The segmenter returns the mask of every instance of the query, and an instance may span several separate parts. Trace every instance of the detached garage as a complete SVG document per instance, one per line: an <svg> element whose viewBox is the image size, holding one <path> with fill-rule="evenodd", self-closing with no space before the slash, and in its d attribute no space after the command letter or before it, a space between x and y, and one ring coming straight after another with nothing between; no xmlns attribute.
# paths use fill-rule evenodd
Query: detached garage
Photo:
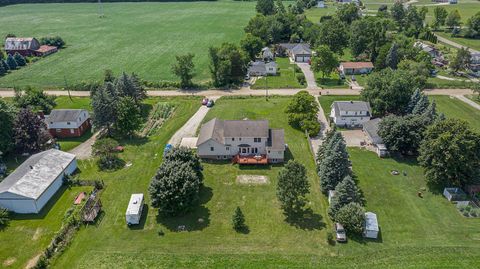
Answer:
<svg viewBox="0 0 480 269"><path fill-rule="evenodd" d="M75 155L54 149L50 149L33 155L23 163L11 174L0 183L0 206L16 213L39 213L45 205L59 189L62 186L64 175L70 175L76 170L77 166Z"/></svg>

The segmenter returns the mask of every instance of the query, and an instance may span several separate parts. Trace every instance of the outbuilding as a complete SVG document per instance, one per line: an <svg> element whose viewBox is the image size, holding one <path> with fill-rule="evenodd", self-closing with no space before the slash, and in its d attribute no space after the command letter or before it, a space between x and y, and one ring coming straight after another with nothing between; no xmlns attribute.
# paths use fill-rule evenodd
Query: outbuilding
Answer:
<svg viewBox="0 0 480 269"><path fill-rule="evenodd" d="M0 183L0 206L10 211L17 213L39 213L47 203L62 186L65 175L70 175L76 170L77 166L75 155L54 149L50 149L33 155L24 162L12 173Z"/></svg>
<svg viewBox="0 0 480 269"><path fill-rule="evenodd" d="M132 194L129 203L128 207L126 211L126 219L127 225L136 225L140 223L143 208L144 202L144 197L143 193L138 193L136 194Z"/></svg>
<svg viewBox="0 0 480 269"><path fill-rule="evenodd" d="M367 74L371 73L374 68L373 63L371 62L341 62L339 68L340 73L344 75Z"/></svg>
<svg viewBox="0 0 480 269"><path fill-rule="evenodd" d="M443 192L444 197L446 197L448 201L461 201L465 200L467 195L466 194L462 189L458 188L445 188Z"/></svg>
<svg viewBox="0 0 480 269"><path fill-rule="evenodd" d="M384 145L383 139L379 136L378 132L379 128L379 125L381 121L381 118L377 118L371 120L364 123L363 124L363 130L367 137L369 142L375 149L375 151L379 157L384 157L388 155L388 151L385 144Z"/></svg>
<svg viewBox="0 0 480 269"><path fill-rule="evenodd" d="M372 212L366 212L365 215L365 222L363 236L366 238L370 238L377 239L379 230L379 228L376 214Z"/></svg>

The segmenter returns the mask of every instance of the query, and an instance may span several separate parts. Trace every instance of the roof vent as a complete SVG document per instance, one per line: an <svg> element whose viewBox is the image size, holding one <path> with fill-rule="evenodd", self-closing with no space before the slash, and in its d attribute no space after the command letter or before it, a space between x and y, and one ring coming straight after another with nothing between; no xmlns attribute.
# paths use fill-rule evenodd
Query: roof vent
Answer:
<svg viewBox="0 0 480 269"><path fill-rule="evenodd" d="M32 165L28 166L31 168L29 169L33 169L33 166Z"/></svg>

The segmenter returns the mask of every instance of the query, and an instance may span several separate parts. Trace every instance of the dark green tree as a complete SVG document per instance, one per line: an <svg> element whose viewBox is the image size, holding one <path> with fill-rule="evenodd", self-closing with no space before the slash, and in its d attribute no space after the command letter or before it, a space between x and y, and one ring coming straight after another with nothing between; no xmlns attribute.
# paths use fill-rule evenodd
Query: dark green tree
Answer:
<svg viewBox="0 0 480 269"><path fill-rule="evenodd" d="M30 153L37 152L48 147L47 142L53 138L51 136L46 129L46 125L43 120L38 117L35 113L28 109L21 109L17 115L14 122L13 137L14 145L18 153Z"/></svg>
<svg viewBox="0 0 480 269"><path fill-rule="evenodd" d="M405 26L406 11L402 2L398 1L394 3L390 10L391 14L391 16L400 28L401 29Z"/></svg>
<svg viewBox="0 0 480 269"><path fill-rule="evenodd" d="M336 15L340 21L346 22L347 24L351 24L353 21L361 18L361 14L359 8L356 3L351 2L353 3L343 4L338 6L336 11Z"/></svg>
<svg viewBox="0 0 480 269"><path fill-rule="evenodd" d="M384 118L380 123L379 129L378 133L387 147L391 151L396 151L402 154L410 154L417 155L420 144L423 139L425 130L428 126L428 121L420 115L415 115L399 116L391 115Z"/></svg>
<svg viewBox="0 0 480 269"><path fill-rule="evenodd" d="M393 69L397 69L398 64L400 61L398 53L398 45L395 43L393 43L389 50L389 51L385 60L385 62L386 66L391 68Z"/></svg>
<svg viewBox="0 0 480 269"><path fill-rule="evenodd" d="M133 72L131 76L124 72L115 80L114 84L116 89L116 90L120 96L125 96L133 98L136 104L140 104L141 101L147 97L145 88L141 84L140 79Z"/></svg>
<svg viewBox="0 0 480 269"><path fill-rule="evenodd" d="M9 70L16 70L17 68L17 63L14 58L10 53L7 57L6 63L7 63Z"/></svg>
<svg viewBox="0 0 480 269"><path fill-rule="evenodd" d="M438 6L434 8L434 21L433 25L435 29L439 29L438 28L445 25L446 19L448 15L448 13L444 6Z"/></svg>
<svg viewBox="0 0 480 269"><path fill-rule="evenodd" d="M49 114L56 104L55 100L55 96L47 95L43 90L29 87L23 89L23 92L20 88L15 90L14 102L17 107L22 108L29 108L35 112L39 111L43 111L45 114Z"/></svg>
<svg viewBox="0 0 480 269"><path fill-rule="evenodd" d="M16 115L16 111L13 106L6 102L2 99L0 99L0 151L0 155L7 153L12 149L13 145L12 146L13 138L14 122Z"/></svg>
<svg viewBox="0 0 480 269"><path fill-rule="evenodd" d="M116 120L114 124L114 127L117 132L123 136L132 136L141 126L142 122L141 111L139 107L135 102L135 100L131 97L127 96L121 98L116 106Z"/></svg>
<svg viewBox="0 0 480 269"><path fill-rule="evenodd" d="M300 91L293 96L287 107L285 112L286 112L288 116L288 120L289 124L296 128L300 128L304 131L308 131L310 136L316 136L320 130L320 124L317 119L317 115L319 110L318 104L315 100L315 98L306 91Z"/></svg>
<svg viewBox="0 0 480 269"><path fill-rule="evenodd" d="M456 54L454 58L450 61L449 66L452 70L456 72L460 70L466 70L469 66L471 62L471 55L470 51L466 48L461 47L463 48L458 49Z"/></svg>
<svg viewBox="0 0 480 269"><path fill-rule="evenodd" d="M271 15L275 14L276 8L273 0L257 0L256 9L257 12L262 14L263 15Z"/></svg>
<svg viewBox="0 0 480 269"><path fill-rule="evenodd" d="M470 18L468 19L467 24L467 33L465 34L467 37L474 38L480 38L480 12L478 12Z"/></svg>
<svg viewBox="0 0 480 269"><path fill-rule="evenodd" d="M452 10L448 15L445 22L446 25L451 28L458 26L460 26L461 22L461 17L459 12L456 8L455 10Z"/></svg>
<svg viewBox="0 0 480 269"><path fill-rule="evenodd" d="M237 45L230 43L225 43L218 47L213 47L209 48L210 64L210 70L214 86L219 87L230 86L228 85L241 83L246 73L246 65L248 61L248 57L244 53Z"/></svg>
<svg viewBox="0 0 480 269"><path fill-rule="evenodd" d="M301 212L307 201L305 196L309 193L309 187L310 187L306 173L306 168L300 163L294 160L289 160L283 169L281 169L278 175L277 192L277 197L281 204L282 208L287 215L294 214Z"/></svg>
<svg viewBox="0 0 480 269"><path fill-rule="evenodd" d="M325 45L330 48L330 50L340 55L343 55L343 51L348 45L348 40L349 34L347 25L342 21L336 18L331 18L333 19L326 20L320 24L319 33L316 43L320 45Z"/></svg>
<svg viewBox="0 0 480 269"><path fill-rule="evenodd" d="M0 227L5 226L7 226L10 220L10 215L6 208L0 208Z"/></svg>
<svg viewBox="0 0 480 269"><path fill-rule="evenodd" d="M341 208L346 205L353 202L360 204L364 203L363 202L360 190L359 189L351 177L347 176L336 186L335 190L335 194L331 200L330 205L328 209L328 213L331 219L335 219L336 215Z"/></svg>
<svg viewBox="0 0 480 269"><path fill-rule="evenodd" d="M164 157L164 161L169 161L173 162L176 161L184 163L186 163L196 172L198 177L201 183L203 178L202 173L203 168L198 157L191 149L184 147L174 147L166 153Z"/></svg>
<svg viewBox="0 0 480 269"><path fill-rule="evenodd" d="M406 114L411 114L413 111L415 107L420 100L422 98L423 94L420 89L416 89L411 96L405 111Z"/></svg>
<svg viewBox="0 0 480 269"><path fill-rule="evenodd" d="M349 203L339 209L334 218L334 221L342 224L347 232L358 234L362 233L365 220L365 212L362 206L357 203Z"/></svg>
<svg viewBox="0 0 480 269"><path fill-rule="evenodd" d="M244 38L240 41L240 45L241 47L245 52L248 56L250 60L255 60L256 55L258 55L263 47L264 45L263 41L258 37L254 36L250 33L247 33Z"/></svg>
<svg viewBox="0 0 480 269"><path fill-rule="evenodd" d="M113 84L107 82L106 85L98 88L91 97L91 100L93 112L93 120L95 127L101 129L105 127L110 135L113 125L117 119L115 98L112 94L107 88L113 88Z"/></svg>
<svg viewBox="0 0 480 269"><path fill-rule="evenodd" d="M0 60L0 65L2 65L4 70L6 71L6 73L10 70L8 65L5 60Z"/></svg>
<svg viewBox="0 0 480 269"><path fill-rule="evenodd" d="M322 74L322 78L326 78L324 77L329 76L334 70L336 70L339 64L339 60L338 59L334 52L329 49L329 47L325 46L320 46L314 51L316 51L316 56L312 57L311 64L311 69L315 72L321 72Z"/></svg>
<svg viewBox="0 0 480 269"><path fill-rule="evenodd" d="M181 82L180 84L181 88L187 88L191 86L192 86L192 78L194 77L195 73L194 68L195 70L195 66L193 62L194 54L189 53L185 55L176 56L176 63L172 65L172 70L173 74L180 78Z"/></svg>
<svg viewBox="0 0 480 269"><path fill-rule="evenodd" d="M377 18L373 16L369 16L363 19L354 21L351 26L350 42L349 43L352 54L356 57L365 54L374 62L379 52L381 47L385 45L388 41L386 35L389 25L389 20L381 18Z"/></svg>
<svg viewBox="0 0 480 269"><path fill-rule="evenodd" d="M424 113L428 108L430 104L428 97L426 95L422 94L421 98L419 100L416 104L413 110L412 109L412 114L416 115L420 115Z"/></svg>
<svg viewBox="0 0 480 269"><path fill-rule="evenodd" d="M115 81L115 77L112 71L113 70L107 69L104 72L104 83L111 82L109 83L113 83Z"/></svg>
<svg viewBox="0 0 480 269"><path fill-rule="evenodd" d="M346 149L346 145L343 136L341 140L332 139L336 143L329 147L330 149L324 152L324 158L320 161L318 169L318 174L320 178L321 191L325 194L330 190L334 190L338 183L342 181L346 176L350 175L350 164L348 153Z"/></svg>
<svg viewBox="0 0 480 269"><path fill-rule="evenodd" d="M6 70L3 64L2 65L3 60L0 60L0 76L2 76L6 74L8 72L7 69Z"/></svg>
<svg viewBox="0 0 480 269"><path fill-rule="evenodd" d="M245 217L243 213L240 208L238 205L232 217L232 225L235 231L240 232L245 230L246 226L245 221Z"/></svg>
<svg viewBox="0 0 480 269"><path fill-rule="evenodd" d="M14 60L15 60L18 67L22 67L26 65L27 63L25 58L21 55L17 53L15 53L14 56Z"/></svg>

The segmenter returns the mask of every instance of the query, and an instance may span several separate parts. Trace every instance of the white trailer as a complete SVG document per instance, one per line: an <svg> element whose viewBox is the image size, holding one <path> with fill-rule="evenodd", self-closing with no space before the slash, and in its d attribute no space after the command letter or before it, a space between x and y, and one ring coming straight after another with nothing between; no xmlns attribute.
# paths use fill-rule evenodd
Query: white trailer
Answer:
<svg viewBox="0 0 480 269"><path fill-rule="evenodd" d="M135 225L140 223L141 216L144 203L144 197L143 193L138 193L140 194L132 194L129 203L128 207L126 211L126 219L127 225Z"/></svg>

